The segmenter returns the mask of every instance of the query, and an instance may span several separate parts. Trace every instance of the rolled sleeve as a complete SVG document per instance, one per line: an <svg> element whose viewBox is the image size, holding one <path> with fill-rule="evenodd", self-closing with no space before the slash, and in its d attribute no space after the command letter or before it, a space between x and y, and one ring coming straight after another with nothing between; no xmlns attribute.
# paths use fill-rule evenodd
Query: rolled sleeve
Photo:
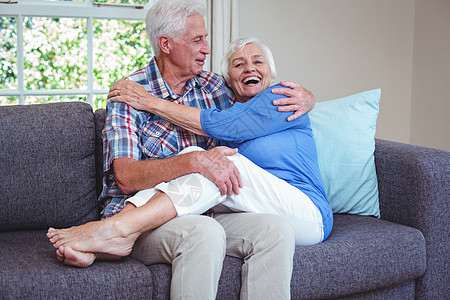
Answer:
<svg viewBox="0 0 450 300"><path fill-rule="evenodd" d="M139 141L139 125L141 118L136 110L123 103L113 103L109 102L107 106L108 112L103 133L104 151L104 171L106 172L110 171L113 161L118 158L132 158L136 160L140 160L142 155L141 147Z"/></svg>

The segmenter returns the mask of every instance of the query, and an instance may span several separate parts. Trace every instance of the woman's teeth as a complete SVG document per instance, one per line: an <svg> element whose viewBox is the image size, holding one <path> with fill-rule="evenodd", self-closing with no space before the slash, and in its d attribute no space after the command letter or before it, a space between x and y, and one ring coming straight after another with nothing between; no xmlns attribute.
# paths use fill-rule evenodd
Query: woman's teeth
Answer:
<svg viewBox="0 0 450 300"><path fill-rule="evenodd" d="M256 77L248 77L244 79L243 82L245 84L255 84L260 82L260 78Z"/></svg>

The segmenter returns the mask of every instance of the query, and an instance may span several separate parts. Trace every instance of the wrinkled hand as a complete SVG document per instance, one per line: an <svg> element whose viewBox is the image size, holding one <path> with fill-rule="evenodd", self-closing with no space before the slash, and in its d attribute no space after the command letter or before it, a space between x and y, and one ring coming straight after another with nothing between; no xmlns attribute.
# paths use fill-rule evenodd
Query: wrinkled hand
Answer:
<svg viewBox="0 0 450 300"><path fill-rule="evenodd" d="M199 154L198 162L201 166L201 174L217 185L220 191L221 195L226 195L239 194L239 188L243 187L239 171L232 161L226 158L226 156L237 154L237 149L233 149L225 147L216 147L207 151L196 152Z"/></svg>
<svg viewBox="0 0 450 300"><path fill-rule="evenodd" d="M287 97L275 100L273 102L274 105L283 105L278 107L278 111L286 112L293 111L295 113L287 118L288 122L296 119L313 109L315 105L315 99L313 94L309 91L305 89L297 83L292 82L288 81L283 81L279 83L285 87L290 87L288 88L276 88L272 90L273 93L283 95Z"/></svg>
<svg viewBox="0 0 450 300"><path fill-rule="evenodd" d="M122 102L127 104L137 110L146 110L146 101L149 101L149 92L141 85L133 81L129 80L119 80L111 86L109 91L108 98L111 102Z"/></svg>

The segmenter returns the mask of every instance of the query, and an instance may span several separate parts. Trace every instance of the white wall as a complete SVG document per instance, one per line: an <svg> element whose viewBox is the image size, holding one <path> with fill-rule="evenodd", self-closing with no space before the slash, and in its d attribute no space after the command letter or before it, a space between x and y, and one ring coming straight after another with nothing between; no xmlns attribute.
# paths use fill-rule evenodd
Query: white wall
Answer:
<svg viewBox="0 0 450 300"><path fill-rule="evenodd" d="M239 0L239 36L256 36L273 50L278 71L278 80L290 80L299 82L315 94L317 101L328 100L379 87L383 90L377 127L377 137L385 139L409 143L411 142L436 147L434 143L422 141L422 137L410 131L416 130L415 113L417 109L412 92L418 93L413 87L413 72L421 72L414 67L413 62L421 59L412 55L419 42L415 38L415 0L266 0ZM449 135L446 129L450 129L449 121L441 121L438 135ZM433 0L431 1L450 3L448 0ZM422 5L427 5L428 0L420 0ZM427 117L433 118L437 116L431 112ZM444 148L450 150L448 143ZM429 102L436 101L434 96Z"/></svg>
<svg viewBox="0 0 450 300"><path fill-rule="evenodd" d="M450 151L450 0L416 0L414 53L412 99L411 129L410 142L416 144L442 149Z"/></svg>

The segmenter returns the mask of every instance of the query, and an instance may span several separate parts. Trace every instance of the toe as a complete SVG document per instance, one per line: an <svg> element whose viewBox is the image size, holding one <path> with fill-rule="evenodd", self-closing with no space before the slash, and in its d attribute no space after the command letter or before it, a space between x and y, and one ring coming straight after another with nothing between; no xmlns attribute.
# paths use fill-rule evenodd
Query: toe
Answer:
<svg viewBox="0 0 450 300"><path fill-rule="evenodd" d="M50 227L47 232L47 237L51 238L52 237L53 237L56 231L54 228Z"/></svg>
<svg viewBox="0 0 450 300"><path fill-rule="evenodd" d="M82 268L89 267L95 260L95 255L92 253L87 253L76 251L69 247L68 246L65 250L65 256L64 263L71 266L82 267Z"/></svg>
<svg viewBox="0 0 450 300"><path fill-rule="evenodd" d="M64 249L63 247L59 247L57 251L56 250L56 254L58 261L59 261L63 262L64 260Z"/></svg>

